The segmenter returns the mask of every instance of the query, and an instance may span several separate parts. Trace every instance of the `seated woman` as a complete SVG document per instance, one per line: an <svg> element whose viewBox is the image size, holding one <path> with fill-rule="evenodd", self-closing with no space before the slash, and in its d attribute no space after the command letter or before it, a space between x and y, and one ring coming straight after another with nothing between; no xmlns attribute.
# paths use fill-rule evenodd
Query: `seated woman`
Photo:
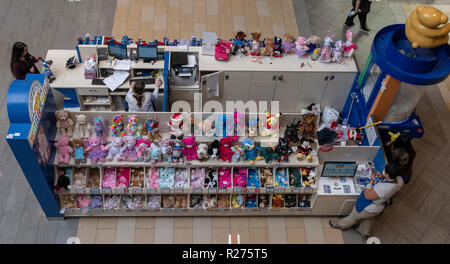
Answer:
<svg viewBox="0 0 450 264"><path fill-rule="evenodd" d="M41 57L34 57L28 53L28 46L24 43L20 42L16 42L13 46L11 61L10 65L11 71L14 76L17 80L24 80L28 73L40 73L38 69L34 64L43 58Z"/></svg>
<svg viewBox="0 0 450 264"><path fill-rule="evenodd" d="M148 92L145 92L145 83L141 81L133 82L131 83L131 87L128 92L125 99L128 104L129 108L129 112L155 112L155 108L154 105L158 98L159 89L163 83L162 79L158 79L156 82L156 87L152 93Z"/></svg>

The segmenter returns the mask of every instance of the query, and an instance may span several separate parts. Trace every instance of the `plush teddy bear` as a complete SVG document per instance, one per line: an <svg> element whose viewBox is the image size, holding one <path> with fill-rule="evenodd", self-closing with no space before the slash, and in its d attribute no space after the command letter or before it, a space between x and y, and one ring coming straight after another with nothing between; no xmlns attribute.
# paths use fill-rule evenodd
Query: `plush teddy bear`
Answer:
<svg viewBox="0 0 450 264"><path fill-rule="evenodd" d="M312 113L308 113L310 114L304 114L303 117L303 122L302 122L300 127L300 131L303 137L314 138L316 138L317 124L317 115Z"/></svg>
<svg viewBox="0 0 450 264"><path fill-rule="evenodd" d="M268 202L267 195L263 194L260 194L258 197L259 208L266 208L268 206Z"/></svg>
<svg viewBox="0 0 450 264"><path fill-rule="evenodd" d="M136 144L136 148L138 159L138 161L143 162L147 162L149 157L149 154L151 143L148 139L142 138L138 140Z"/></svg>
<svg viewBox="0 0 450 264"><path fill-rule="evenodd" d="M219 194L221 195L217 195L217 204L218 208L222 208L222 209L231 207L230 206L230 196L225 194Z"/></svg>
<svg viewBox="0 0 450 264"><path fill-rule="evenodd" d="M208 145L205 143L203 143L199 145L197 150L197 154L199 161L204 162L208 160L209 158L208 149Z"/></svg>
<svg viewBox="0 0 450 264"><path fill-rule="evenodd" d="M193 168L192 167L190 177L191 175L191 182L190 180L191 186L191 188L203 188L204 186L205 177L206 169L204 168Z"/></svg>
<svg viewBox="0 0 450 264"><path fill-rule="evenodd" d="M173 195L163 195L162 198L162 202L163 208L174 208L175 203L175 199Z"/></svg>
<svg viewBox="0 0 450 264"><path fill-rule="evenodd" d="M175 195L175 206L173 207L178 208L187 208L187 196L185 195Z"/></svg>
<svg viewBox="0 0 450 264"><path fill-rule="evenodd" d="M159 168L152 167L154 168L147 168L146 171L147 171L146 180L147 181L146 186L148 188L159 188Z"/></svg>
<svg viewBox="0 0 450 264"><path fill-rule="evenodd" d="M122 138L118 137L113 137L110 143L105 147L105 151L108 151L108 154L106 158L107 161L113 161L116 156L117 158L123 145L123 141Z"/></svg>
<svg viewBox="0 0 450 264"><path fill-rule="evenodd" d="M187 137L182 140L183 144L184 142L184 147L182 152L186 157L186 159L187 161L196 160L198 159L197 152L198 146L196 145L195 136L191 136L193 137Z"/></svg>
<svg viewBox="0 0 450 264"><path fill-rule="evenodd" d="M82 114L75 116L76 120L75 127L74 136L75 138L86 139L90 137L90 133L91 125L87 122L87 118L86 115Z"/></svg>
<svg viewBox="0 0 450 264"><path fill-rule="evenodd" d="M295 39L292 35L288 34L285 34L284 37L284 39L282 43L282 48L283 52L288 53L292 53L294 51L295 43Z"/></svg>
<svg viewBox="0 0 450 264"><path fill-rule="evenodd" d="M101 143L100 138L96 137L92 137L88 139L89 145L87 148L88 156L91 160L92 163L104 162L105 161L106 153L105 148Z"/></svg>
<svg viewBox="0 0 450 264"><path fill-rule="evenodd" d="M179 142L177 141L176 141L173 146L172 149L172 163L183 163L183 157L182 148Z"/></svg>
<svg viewBox="0 0 450 264"><path fill-rule="evenodd" d="M75 209L77 205L76 202L76 196L74 195L63 195L61 199L62 199L63 208L68 209Z"/></svg>
<svg viewBox="0 0 450 264"><path fill-rule="evenodd" d="M274 186L274 182L273 173L272 169L268 168L264 168L262 169L261 170L261 175L260 177L261 187L272 187Z"/></svg>
<svg viewBox="0 0 450 264"><path fill-rule="evenodd" d="M247 55L247 51L245 47L245 39L246 35L244 32L240 31L236 34L233 44L233 49L231 53L234 55L236 55L238 51L242 54L245 55Z"/></svg>
<svg viewBox="0 0 450 264"><path fill-rule="evenodd" d="M75 169L73 175L73 186L78 187L85 187L86 185L86 181L87 179L86 174L86 170L84 169Z"/></svg>
<svg viewBox="0 0 450 264"><path fill-rule="evenodd" d="M131 136L128 136L124 137L124 145L121 149L118 156L117 160L120 161L128 161L132 162L137 161L138 157L137 152L135 147L137 142L135 137Z"/></svg>
<svg viewBox="0 0 450 264"><path fill-rule="evenodd" d="M252 41L250 53L251 56L260 56L261 40L260 42L261 33L259 32L253 32L251 33L252 37Z"/></svg>
<svg viewBox="0 0 450 264"><path fill-rule="evenodd" d="M66 136L70 138L71 137L73 136L73 127L74 123L72 119L70 117L70 112L67 110L61 110L55 112L56 120L57 118L56 126L59 131L59 135L62 137Z"/></svg>
<svg viewBox="0 0 450 264"><path fill-rule="evenodd" d="M135 187L142 188L144 187L144 172L142 169L134 168L133 168L131 172L132 178L131 183L131 187Z"/></svg>
<svg viewBox="0 0 450 264"><path fill-rule="evenodd" d="M70 145L70 141L69 137L60 137L55 144L56 149L57 147L58 153L58 163L63 164L69 164L70 162L71 153L73 152L73 148Z"/></svg>
<svg viewBox="0 0 450 264"><path fill-rule="evenodd" d="M411 42L414 49L419 48L434 48L443 45L449 41L450 23L448 23L448 16L442 13L440 10L430 6L424 6L420 5L415 9L407 19L405 25L405 29L406 35L410 42Z"/></svg>
<svg viewBox="0 0 450 264"><path fill-rule="evenodd" d="M247 182L247 186L250 187L260 188L261 186L260 182L260 178L258 169L253 168L249 168L248 171Z"/></svg>
<svg viewBox="0 0 450 264"><path fill-rule="evenodd" d="M118 195L107 195L105 198L104 208L108 210L119 209L120 207L120 196Z"/></svg>
<svg viewBox="0 0 450 264"><path fill-rule="evenodd" d="M86 155L86 149L83 140L79 139L73 139L72 143L73 145L73 153L75 164L85 163L87 162Z"/></svg>
<svg viewBox="0 0 450 264"><path fill-rule="evenodd" d="M273 38L267 38L265 41L265 47L261 49L261 55L264 56L271 56L273 53L274 45Z"/></svg>
<svg viewBox="0 0 450 264"><path fill-rule="evenodd" d="M103 169L102 180L102 188L107 189L115 188L116 186L116 176L117 176L115 168L105 168Z"/></svg>
<svg viewBox="0 0 450 264"><path fill-rule="evenodd" d="M90 168L89 171L88 181L87 186L88 188L92 188L95 189L100 188L100 172L98 168Z"/></svg>
<svg viewBox="0 0 450 264"><path fill-rule="evenodd" d="M306 39L307 38L302 37L298 37L298 38L295 42L295 47L294 51L299 57L302 56L306 55L309 49L310 49L307 45L308 43Z"/></svg>
<svg viewBox="0 0 450 264"><path fill-rule="evenodd" d="M272 207L275 208L282 208L284 205L284 199L283 195L278 194L274 194L276 195L273 195L272 202Z"/></svg>
<svg viewBox="0 0 450 264"><path fill-rule="evenodd" d="M131 168L122 168L122 167L117 169L116 187L122 188L126 188L129 186L130 182L130 174Z"/></svg>

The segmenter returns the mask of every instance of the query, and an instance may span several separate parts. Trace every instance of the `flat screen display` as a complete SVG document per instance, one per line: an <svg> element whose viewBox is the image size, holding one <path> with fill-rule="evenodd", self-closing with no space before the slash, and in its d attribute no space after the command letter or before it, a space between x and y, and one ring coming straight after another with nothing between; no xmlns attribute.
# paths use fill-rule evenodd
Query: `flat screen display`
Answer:
<svg viewBox="0 0 450 264"><path fill-rule="evenodd" d="M151 59L156 60L158 59L158 55L157 48L156 46L138 46L138 55L140 59Z"/></svg>
<svg viewBox="0 0 450 264"><path fill-rule="evenodd" d="M113 43L109 43L108 45L109 55L120 59L126 59L127 57L127 46L125 45Z"/></svg>
<svg viewBox="0 0 450 264"><path fill-rule="evenodd" d="M355 174L357 167L357 166L356 162L325 162L322 173L322 177L353 177Z"/></svg>

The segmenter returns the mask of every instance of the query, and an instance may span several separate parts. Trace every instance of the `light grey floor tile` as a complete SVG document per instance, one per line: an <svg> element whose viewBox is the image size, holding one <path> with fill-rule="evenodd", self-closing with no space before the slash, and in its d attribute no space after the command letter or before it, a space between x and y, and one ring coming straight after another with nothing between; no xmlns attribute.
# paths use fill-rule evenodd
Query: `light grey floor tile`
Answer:
<svg viewBox="0 0 450 264"><path fill-rule="evenodd" d="M23 176L17 175L14 179L14 181L11 187L7 202L6 201L5 211L21 211L24 209L26 198L27 200L27 193L29 189L29 185L27 181Z"/></svg>
<svg viewBox="0 0 450 264"><path fill-rule="evenodd" d="M20 220L21 216L21 212L17 211L11 212L5 211L0 224L1 228L0 229L0 243L2 244L6 243L7 244L11 244L15 243L16 239L17 233L19 229Z"/></svg>
<svg viewBox="0 0 450 264"><path fill-rule="evenodd" d="M134 244L135 239L135 235L136 229L126 228L117 228L116 233L116 238L115 243L118 244Z"/></svg>
<svg viewBox="0 0 450 264"><path fill-rule="evenodd" d="M42 214L40 218L40 221L36 240L36 244L55 244L56 240L56 236L58 228L58 221L50 221Z"/></svg>
<svg viewBox="0 0 450 264"><path fill-rule="evenodd" d="M173 230L174 222L173 217L160 217L156 219L155 226L155 244L172 244L173 242Z"/></svg>
<svg viewBox="0 0 450 264"><path fill-rule="evenodd" d="M193 217L193 243L196 244L208 244L212 243L212 221L211 217Z"/></svg>
<svg viewBox="0 0 450 264"><path fill-rule="evenodd" d="M34 195L28 195L27 198L25 205L24 211L22 217L20 227L22 229L38 228L40 219L40 216L42 212L41 208L37 200Z"/></svg>
<svg viewBox="0 0 450 264"><path fill-rule="evenodd" d="M286 244L287 242L287 237L285 225L284 217L268 217L267 219L268 229L268 233L269 243L274 244Z"/></svg>
<svg viewBox="0 0 450 264"><path fill-rule="evenodd" d="M353 229L350 229L342 231L342 233L345 245L346 244L365 244L365 241L364 241L359 233Z"/></svg>
<svg viewBox="0 0 450 264"><path fill-rule="evenodd" d="M19 229L17 235L16 240L16 244L35 244L38 230L38 228L33 228L31 229L28 228L24 229Z"/></svg>
<svg viewBox="0 0 450 264"><path fill-rule="evenodd" d="M76 218L68 218L66 219L57 221L58 225L58 229L77 229L78 227L78 219Z"/></svg>

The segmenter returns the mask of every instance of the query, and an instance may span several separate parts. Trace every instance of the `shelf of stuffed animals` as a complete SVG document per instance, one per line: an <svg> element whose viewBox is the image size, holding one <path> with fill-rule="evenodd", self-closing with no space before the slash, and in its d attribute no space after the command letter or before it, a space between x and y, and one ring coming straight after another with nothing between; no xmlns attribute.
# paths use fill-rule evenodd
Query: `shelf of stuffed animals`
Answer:
<svg viewBox="0 0 450 264"><path fill-rule="evenodd" d="M310 214L315 198L311 195L283 194L263 195L242 195L238 194L232 195L135 195L123 194L101 195L76 195L70 194L61 196L61 206L64 216L118 216L122 215L137 216L158 215L156 216L170 215L174 216L199 215L274 215Z"/></svg>
<svg viewBox="0 0 450 264"><path fill-rule="evenodd" d="M242 194L246 195L269 194L310 194L317 193L318 174L321 168L307 167L281 167L239 168L231 167L207 168L201 167L193 168L168 168L146 167L142 168L132 167L94 167L90 168L82 167L56 167L56 175L54 184L56 193L60 195L71 194L120 194L179 195L183 194L202 195Z"/></svg>

